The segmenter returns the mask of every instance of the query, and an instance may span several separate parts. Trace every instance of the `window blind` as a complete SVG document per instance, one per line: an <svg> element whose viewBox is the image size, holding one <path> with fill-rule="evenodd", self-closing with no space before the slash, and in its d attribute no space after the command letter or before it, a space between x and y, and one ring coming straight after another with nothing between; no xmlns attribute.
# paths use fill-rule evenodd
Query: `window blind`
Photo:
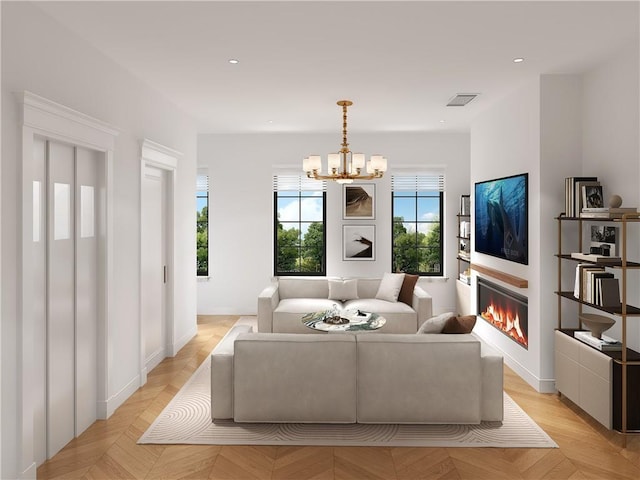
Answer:
<svg viewBox="0 0 640 480"><path fill-rule="evenodd" d="M326 181L322 180L322 181L311 179L303 175L273 175L273 188L274 192L281 191L326 191Z"/></svg>
<svg viewBox="0 0 640 480"><path fill-rule="evenodd" d="M203 191L209 192L209 185L208 181L209 179L208 175L204 174L198 174L196 178L196 191L200 192Z"/></svg>
<svg viewBox="0 0 640 480"><path fill-rule="evenodd" d="M391 184L392 182L392 191L432 191L445 192L445 178L443 173L425 173L423 174L398 174L392 175Z"/></svg>

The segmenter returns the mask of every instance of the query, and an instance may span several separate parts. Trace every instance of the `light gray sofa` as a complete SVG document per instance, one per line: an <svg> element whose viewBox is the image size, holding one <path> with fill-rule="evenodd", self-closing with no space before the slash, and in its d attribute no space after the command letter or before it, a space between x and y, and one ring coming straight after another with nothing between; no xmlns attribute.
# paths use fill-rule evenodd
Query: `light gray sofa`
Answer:
<svg viewBox="0 0 640 480"><path fill-rule="evenodd" d="M365 333L320 335L250 333L250 326L235 326L211 353L211 419L233 419L237 422L353 423L462 424L476 424L482 421L503 421L503 358L472 334L397 334Z"/></svg>
<svg viewBox="0 0 640 480"><path fill-rule="evenodd" d="M414 287L412 306L401 302L392 302L375 298L381 281L381 278L357 278L358 299L343 301L329 299L329 279L325 277L280 277L278 282L268 286L258 295L258 331L269 333L319 333L304 325L300 320L305 313L327 310L337 303L340 307L376 313L386 318L388 322L378 331L386 333L415 333L422 324L432 316L432 298L419 286Z"/></svg>

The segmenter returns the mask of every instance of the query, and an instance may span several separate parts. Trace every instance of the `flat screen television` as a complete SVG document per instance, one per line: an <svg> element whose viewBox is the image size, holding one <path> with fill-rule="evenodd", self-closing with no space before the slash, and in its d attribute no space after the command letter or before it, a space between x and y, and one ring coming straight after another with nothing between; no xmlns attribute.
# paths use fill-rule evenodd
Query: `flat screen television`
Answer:
<svg viewBox="0 0 640 480"><path fill-rule="evenodd" d="M475 183L474 211L475 215L475 251L523 264L528 264L528 173Z"/></svg>

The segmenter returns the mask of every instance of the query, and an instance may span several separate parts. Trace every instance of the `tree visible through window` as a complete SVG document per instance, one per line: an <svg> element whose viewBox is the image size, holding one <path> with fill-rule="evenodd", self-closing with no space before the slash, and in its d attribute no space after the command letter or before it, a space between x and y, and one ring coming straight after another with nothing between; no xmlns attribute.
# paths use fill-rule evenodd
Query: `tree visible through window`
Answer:
<svg viewBox="0 0 640 480"><path fill-rule="evenodd" d="M208 175L197 175L196 197L197 203L197 215L196 222L197 230L196 234L197 272L198 276L209 276L208 240L209 226L208 208L209 204Z"/></svg>
<svg viewBox="0 0 640 480"><path fill-rule="evenodd" d="M440 175L428 176L407 175L392 177L393 238L392 267L393 271L410 273L428 276L443 276L443 258L442 223L444 178Z"/></svg>
<svg viewBox="0 0 640 480"><path fill-rule="evenodd" d="M274 275L324 275L326 251L325 244L325 213L326 195L324 191L325 183L315 180L309 180L300 176L274 176L274 211L275 229Z"/></svg>

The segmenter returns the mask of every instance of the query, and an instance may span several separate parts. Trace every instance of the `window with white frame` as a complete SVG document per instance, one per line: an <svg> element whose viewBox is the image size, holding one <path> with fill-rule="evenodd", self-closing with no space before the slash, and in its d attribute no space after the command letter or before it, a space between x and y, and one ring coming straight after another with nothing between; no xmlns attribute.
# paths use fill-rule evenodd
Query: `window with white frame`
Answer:
<svg viewBox="0 0 640 480"><path fill-rule="evenodd" d="M208 241L209 233L209 179L208 174L200 172L197 176L196 183L196 229L196 248L197 276L209 276L209 245Z"/></svg>
<svg viewBox="0 0 640 480"><path fill-rule="evenodd" d="M326 182L310 179L301 175L274 175L274 275L278 276L293 275L326 275L326 235L325 231L326 207Z"/></svg>
<svg viewBox="0 0 640 480"><path fill-rule="evenodd" d="M444 175L440 173L420 173L418 174L392 174L392 271L410 273L425 276L443 276L443 217Z"/></svg>

